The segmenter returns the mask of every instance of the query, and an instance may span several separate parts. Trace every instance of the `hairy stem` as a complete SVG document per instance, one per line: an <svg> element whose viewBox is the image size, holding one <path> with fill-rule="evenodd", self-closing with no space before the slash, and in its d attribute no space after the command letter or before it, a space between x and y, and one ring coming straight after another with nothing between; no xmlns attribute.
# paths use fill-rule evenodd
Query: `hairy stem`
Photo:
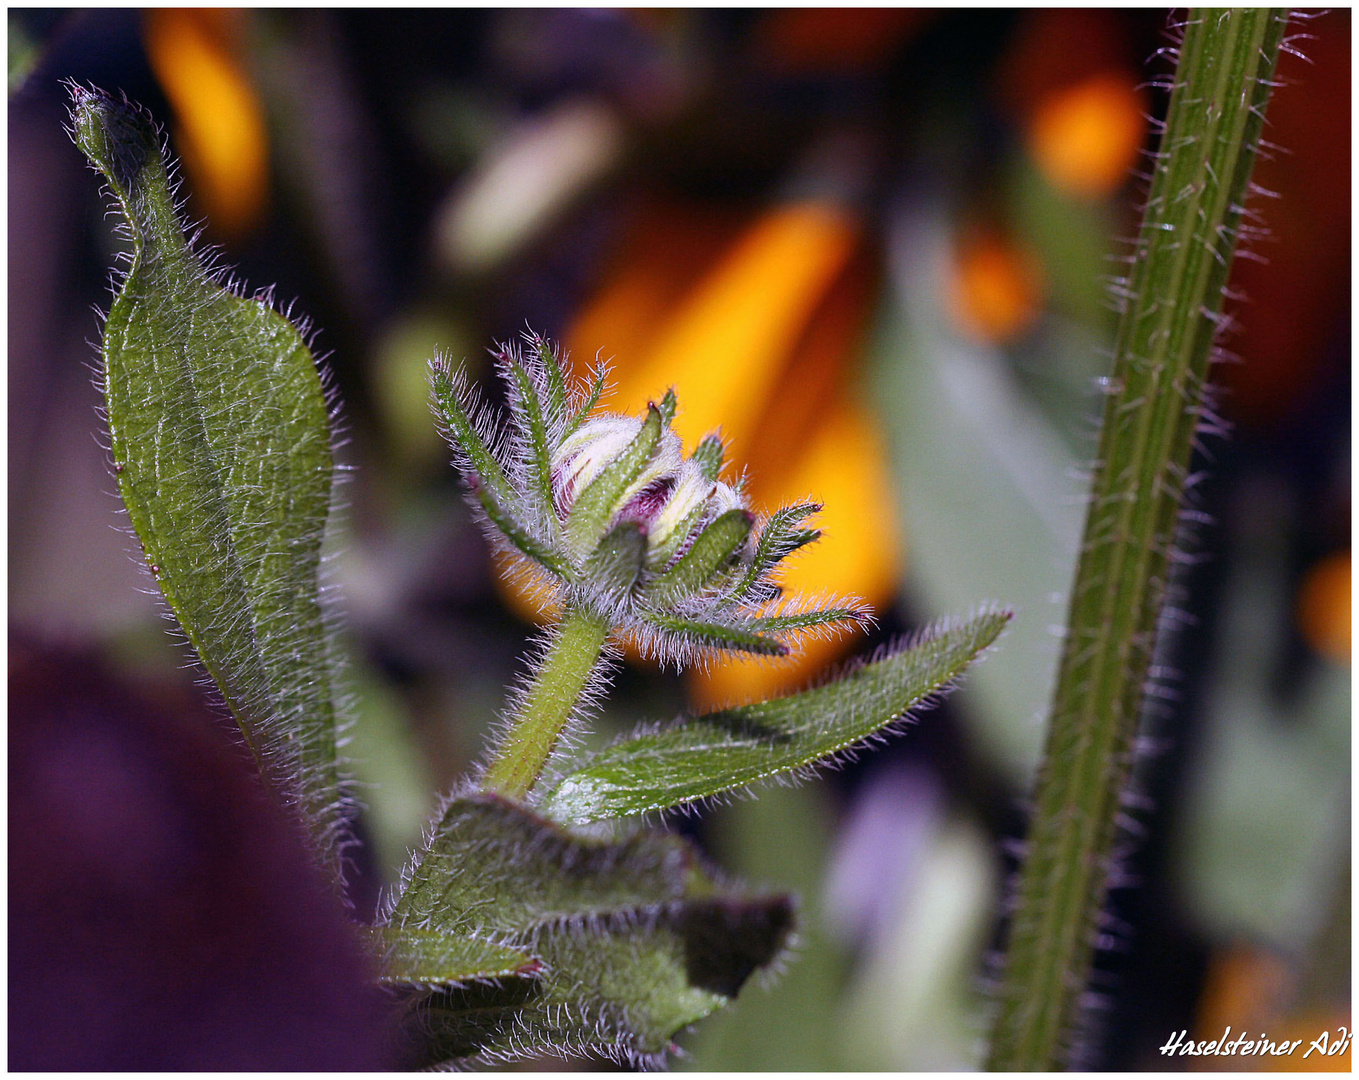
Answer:
<svg viewBox="0 0 1359 1080"><path fill-rule="evenodd" d="M1010 936L989 1065L996 1070L1047 1070L1063 1066L1093 961L1097 924L1106 896L1120 798L1129 776L1132 746L1163 605L1179 509L1230 262L1286 17L1278 10L1199 10L1189 13L1166 124L1121 320L1093 487L1029 841Z"/></svg>
<svg viewBox="0 0 1359 1080"><path fill-rule="evenodd" d="M536 782L567 724L601 656L610 628L607 622L588 612L569 608L564 614L555 639L532 680L508 735L482 779L483 789L521 800Z"/></svg>

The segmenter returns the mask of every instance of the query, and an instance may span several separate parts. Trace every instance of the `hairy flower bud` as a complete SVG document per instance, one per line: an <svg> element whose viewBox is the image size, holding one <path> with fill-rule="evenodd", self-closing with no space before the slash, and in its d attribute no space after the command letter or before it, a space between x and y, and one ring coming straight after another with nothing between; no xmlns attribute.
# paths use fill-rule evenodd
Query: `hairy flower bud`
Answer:
<svg viewBox="0 0 1359 1080"><path fill-rule="evenodd" d="M604 369L598 370L589 387L570 387L562 360L541 337L529 336L527 356L507 347L495 352L497 365L510 390L510 429L502 429L490 414L475 405L470 388L440 360L433 368L435 398L473 497L492 535L521 567L552 589L566 607L590 611L598 619L633 636L646 652L681 663L714 649L782 655L787 649L781 634L832 630L867 618L858 605L816 607L780 598L771 576L782 559L819 535L801 524L819 508L811 503L782 508L758 528L739 488L718 479L723 463L722 441L711 434L686 458L671 424L678 406L673 391L648 409L645 419L612 414L590 415L603 390Z"/></svg>
<svg viewBox="0 0 1359 1080"><path fill-rule="evenodd" d="M728 510L745 507L740 495L728 484L709 478L697 461L682 458L680 438L668 426L662 433L652 461L615 498L609 517L609 529L627 521L639 525L646 540L646 561L649 566L662 567L684 552L700 530ZM554 505L563 522L568 520L576 494L586 487L637 438L643 426L640 419L610 414L586 422L559 446L552 461Z"/></svg>

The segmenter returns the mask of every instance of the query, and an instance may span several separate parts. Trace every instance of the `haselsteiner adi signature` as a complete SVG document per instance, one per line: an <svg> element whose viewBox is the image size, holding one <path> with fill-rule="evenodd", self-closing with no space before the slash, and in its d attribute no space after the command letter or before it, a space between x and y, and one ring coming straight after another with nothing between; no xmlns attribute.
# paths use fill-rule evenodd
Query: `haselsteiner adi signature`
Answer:
<svg viewBox="0 0 1359 1080"><path fill-rule="evenodd" d="M1232 1038L1232 1028L1228 1026L1220 1038L1195 1042L1189 1039L1187 1029L1174 1033L1160 1049L1163 1056L1263 1056L1286 1057L1297 1053L1304 1043L1304 1039L1274 1040L1264 1033L1253 1038L1243 1032ZM1349 1049L1353 1033L1346 1027L1340 1026L1333 1037L1328 1029L1313 1039L1301 1056L1306 1059L1315 1053L1324 1056L1337 1056Z"/></svg>

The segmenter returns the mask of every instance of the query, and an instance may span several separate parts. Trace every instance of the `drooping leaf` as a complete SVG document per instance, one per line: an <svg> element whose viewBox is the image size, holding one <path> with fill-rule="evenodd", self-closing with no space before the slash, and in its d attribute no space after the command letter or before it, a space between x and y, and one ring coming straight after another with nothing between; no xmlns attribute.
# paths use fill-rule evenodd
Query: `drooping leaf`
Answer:
<svg viewBox="0 0 1359 1080"><path fill-rule="evenodd" d="M751 972L767 964L781 949L792 919L787 897L748 897L711 880L694 849L679 837L646 832L615 843L578 837L515 803L485 793L451 801L394 908L385 936L396 942L409 933L485 938L530 956L541 965L535 978L511 978L410 996L405 1029L424 1041L428 1063L492 1059L529 1053L604 1054L628 1062L656 1062L670 1047L673 1034L734 997Z"/></svg>
<svg viewBox="0 0 1359 1080"><path fill-rule="evenodd" d="M646 550L646 535L636 521L623 521L610 530L586 560L580 577L603 592L610 600L624 596L634 587L642 572Z"/></svg>
<svg viewBox="0 0 1359 1080"><path fill-rule="evenodd" d="M947 687L999 634L1011 616L1006 611L984 613L963 624L928 632L910 647L859 668L838 681L786 697L714 712L624 739L586 759L582 766L566 775L545 798L540 808L552 819L575 825L669 808L742 787L770 776L806 767L864 741L902 718L910 709Z"/></svg>
<svg viewBox="0 0 1359 1080"><path fill-rule="evenodd" d="M151 570L185 634L226 701L267 780L283 803L296 804L339 880L336 847L343 829L331 675L333 660L319 602L318 572L322 539L331 499L332 461L327 400L312 355L298 330L263 299L243 297L217 283L186 240L173 200L159 135L147 117L124 100L72 86L75 141L104 176L132 240L132 261L104 325L103 374L112 452L119 488Z"/></svg>

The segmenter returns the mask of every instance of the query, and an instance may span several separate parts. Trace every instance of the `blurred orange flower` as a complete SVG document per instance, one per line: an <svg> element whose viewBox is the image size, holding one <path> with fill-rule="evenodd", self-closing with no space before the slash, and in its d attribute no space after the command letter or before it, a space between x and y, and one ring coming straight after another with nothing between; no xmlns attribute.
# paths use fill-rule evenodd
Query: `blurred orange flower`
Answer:
<svg viewBox="0 0 1359 1080"><path fill-rule="evenodd" d="M144 15L144 42L150 65L175 111L178 149L191 185L215 231L228 236L242 235L258 224L265 206L269 183L268 142L261 104L241 64L236 44L244 12L228 9L161 9L148 9Z"/></svg>

